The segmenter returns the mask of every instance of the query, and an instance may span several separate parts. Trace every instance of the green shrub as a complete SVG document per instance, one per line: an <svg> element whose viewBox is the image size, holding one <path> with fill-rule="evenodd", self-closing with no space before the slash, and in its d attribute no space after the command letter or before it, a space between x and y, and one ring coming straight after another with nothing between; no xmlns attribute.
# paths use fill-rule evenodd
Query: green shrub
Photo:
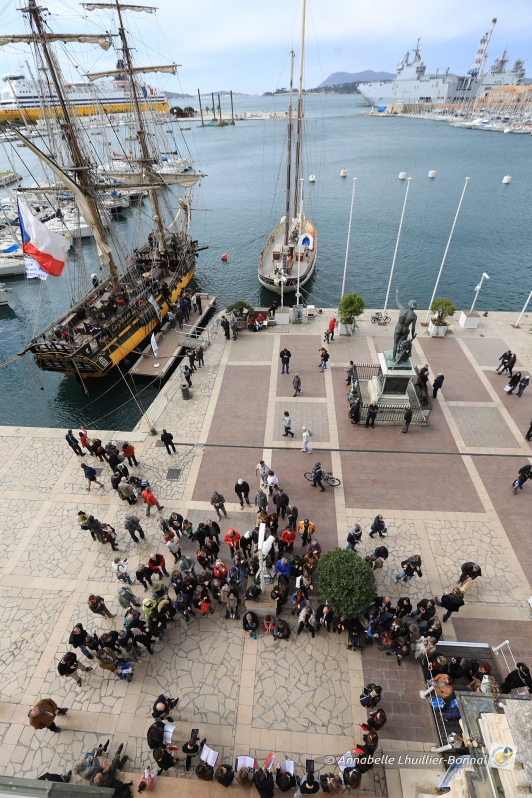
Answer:
<svg viewBox="0 0 532 798"><path fill-rule="evenodd" d="M226 308L226 312L230 314L232 313L236 316L242 315L243 310L246 309L251 313L254 313L254 308L250 304L243 300L238 300L230 305Z"/></svg>
<svg viewBox="0 0 532 798"><path fill-rule="evenodd" d="M364 301L361 296L355 293L351 293L349 294L344 294L340 301L338 309L339 322L342 324L356 324L356 318L363 313L365 305Z"/></svg>
<svg viewBox="0 0 532 798"><path fill-rule="evenodd" d="M436 313L434 320L443 324L445 317L452 316L456 312L456 308L452 301L443 297L439 297L433 301L430 308L431 312Z"/></svg>
<svg viewBox="0 0 532 798"><path fill-rule="evenodd" d="M375 598L376 584L374 574L370 564L352 550L345 550L337 547L321 556L318 564L319 590L320 601L326 601L336 615L342 615L347 618L354 618L364 613Z"/></svg>

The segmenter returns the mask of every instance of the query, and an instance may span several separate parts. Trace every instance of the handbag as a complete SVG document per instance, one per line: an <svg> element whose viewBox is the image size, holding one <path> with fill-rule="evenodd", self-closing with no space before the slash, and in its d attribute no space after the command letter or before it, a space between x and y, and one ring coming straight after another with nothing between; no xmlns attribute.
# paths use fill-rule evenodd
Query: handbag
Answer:
<svg viewBox="0 0 532 798"><path fill-rule="evenodd" d="M508 391L512 390L513 386L512 386L508 384L508 385L505 386L504 389L505 392L510 392Z"/></svg>

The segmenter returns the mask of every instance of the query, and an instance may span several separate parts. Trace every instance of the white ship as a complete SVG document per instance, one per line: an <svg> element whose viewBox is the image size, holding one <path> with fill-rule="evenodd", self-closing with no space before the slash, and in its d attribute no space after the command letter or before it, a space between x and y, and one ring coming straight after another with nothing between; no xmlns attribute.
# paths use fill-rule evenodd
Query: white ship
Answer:
<svg viewBox="0 0 532 798"><path fill-rule="evenodd" d="M113 80L101 80L95 75L90 76L93 82L81 82L65 83L63 90L69 104L78 116L90 116L101 113L103 109L108 114L131 112L133 108L131 85L122 71L125 67L120 59L117 63L117 69L104 74L113 74ZM4 73L3 78L4 85L0 91L0 122L11 121L35 121L43 118L43 109L46 108L47 115L54 116L60 112L58 97L53 84L42 81L36 82L21 73ZM136 94L141 110L169 111L168 102L164 93L137 79L135 83Z"/></svg>
<svg viewBox="0 0 532 798"><path fill-rule="evenodd" d="M357 88L368 104L382 110L391 103L421 104L425 103L440 104L461 103L474 100L478 94L487 94L491 88L502 86L512 86L521 84L525 76L524 62L520 59L516 60L512 68L507 70L508 59L505 50L502 57L496 59L489 70L483 71L488 55L486 51L496 20L495 19L487 33L481 39L473 65L466 76L451 75L448 70L441 74L426 74L426 65L422 59L418 40L411 62L409 50L398 64L396 78L389 81L377 81L359 84Z"/></svg>

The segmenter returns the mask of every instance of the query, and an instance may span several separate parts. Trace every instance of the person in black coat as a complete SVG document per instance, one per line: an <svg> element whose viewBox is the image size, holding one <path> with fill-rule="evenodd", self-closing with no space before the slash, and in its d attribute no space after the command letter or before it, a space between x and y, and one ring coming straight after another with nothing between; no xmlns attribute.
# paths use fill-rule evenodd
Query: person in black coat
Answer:
<svg viewBox="0 0 532 798"><path fill-rule="evenodd" d="M256 640L256 633L259 625L258 618L256 614L252 612L246 612L243 617L243 627L244 631L248 632L250 637Z"/></svg>
<svg viewBox="0 0 532 798"><path fill-rule="evenodd" d="M403 419L403 425L401 429L401 433L408 433L409 427L412 420L413 413L412 409L409 405L405 411Z"/></svg>
<svg viewBox="0 0 532 798"><path fill-rule="evenodd" d="M274 780L272 774L268 771L259 768L255 773L253 777L253 782L259 794L260 798L273 798L274 792Z"/></svg>
<svg viewBox="0 0 532 798"><path fill-rule="evenodd" d="M320 627L324 626L329 633L330 631L334 616L333 610L325 603L319 606L317 610L316 617L316 632L319 633Z"/></svg>
<svg viewBox="0 0 532 798"><path fill-rule="evenodd" d="M190 768L192 762L192 758L198 755L199 752L206 740L206 737L199 743L197 737L193 735L182 747L182 751L186 756L185 770L188 771Z"/></svg>
<svg viewBox="0 0 532 798"><path fill-rule="evenodd" d="M467 562L461 565L461 574L459 580L459 584L462 584L468 580L474 580L482 575L481 569L479 565L473 562Z"/></svg>
<svg viewBox="0 0 532 798"><path fill-rule="evenodd" d="M276 779L275 779L277 787L279 788L281 792L285 792L291 789L295 789L297 785L296 779L294 775L287 772L285 773L281 772L280 768L277 766L276 773Z"/></svg>
<svg viewBox="0 0 532 798"><path fill-rule="evenodd" d="M164 731L165 723L161 720L157 720L148 728L147 735L147 742L150 749L154 750L158 748L165 748L164 737Z"/></svg>
<svg viewBox="0 0 532 798"><path fill-rule="evenodd" d="M351 405L348 414L352 424L357 425L360 420L360 413L361 411L360 400L357 396L354 401Z"/></svg>
<svg viewBox="0 0 532 798"><path fill-rule="evenodd" d="M356 790L360 787L362 777L360 771L354 767L346 767L343 772L343 779L344 783L347 787L351 789Z"/></svg>
<svg viewBox="0 0 532 798"><path fill-rule="evenodd" d="M528 667L525 663L519 662L517 664L517 668L509 673L500 687L500 692L503 694L509 694L512 689L526 688L528 693L532 693L532 678Z"/></svg>
<svg viewBox="0 0 532 798"><path fill-rule="evenodd" d="M152 712L152 717L156 719L164 719L171 722L173 720L170 716L170 712L178 703L179 699L174 699L167 697L162 693L156 700L153 705Z"/></svg>
<svg viewBox="0 0 532 798"><path fill-rule="evenodd" d="M195 769L195 773L198 779L205 781L213 781L214 775L214 770L212 766L204 762L200 762Z"/></svg>
<svg viewBox="0 0 532 798"><path fill-rule="evenodd" d="M453 612L459 612L460 607L464 605L464 593L459 587L455 587L451 592L443 595L442 596L440 601L436 601L436 604L445 608L446 612L443 617L442 621L446 622Z"/></svg>
<svg viewBox="0 0 532 798"><path fill-rule="evenodd" d="M378 514L375 518L370 530L369 536L372 538L378 533L380 537L384 537L387 533L387 529L382 515Z"/></svg>
<svg viewBox="0 0 532 798"><path fill-rule="evenodd" d="M240 504L242 510L244 505L244 499L249 507L250 503L249 498L250 487L248 483L242 479L238 479L237 483L235 485L234 490L238 497Z"/></svg>
<svg viewBox="0 0 532 798"><path fill-rule="evenodd" d="M220 542L220 526L216 521L208 520L206 524L208 530L208 534L211 539L216 541L218 545Z"/></svg>
<svg viewBox="0 0 532 798"><path fill-rule="evenodd" d="M471 660L464 658L458 659L452 656L449 667L449 672L454 681L461 678L466 678L469 680L471 676Z"/></svg>
<svg viewBox="0 0 532 798"><path fill-rule="evenodd" d="M158 776L164 771L167 771L170 767L178 765L180 759L176 758L174 759L169 751L161 747L157 747L153 752L154 759L158 766L159 770Z"/></svg>
<svg viewBox="0 0 532 798"><path fill-rule="evenodd" d="M408 597L403 597L398 599L397 606L395 610L395 617L400 619L412 612L412 605Z"/></svg>
<svg viewBox="0 0 532 798"><path fill-rule="evenodd" d="M426 629L428 624L435 615L435 603L434 599L423 599L417 603L417 609L409 614L410 620L406 620L403 624L407 627L415 622L423 633Z"/></svg>
<svg viewBox="0 0 532 798"><path fill-rule="evenodd" d="M438 390L442 387L444 380L444 375L440 373L439 373L433 383L433 398L437 397Z"/></svg>
<svg viewBox="0 0 532 798"><path fill-rule="evenodd" d="M224 764L218 767L214 775L215 780L223 786L227 788L231 785L234 779L235 775L234 771L231 765Z"/></svg>
<svg viewBox="0 0 532 798"><path fill-rule="evenodd" d="M86 657L90 659L94 658L86 646L86 640L88 633L83 627L81 623L77 623L70 635L68 643L75 648L79 648Z"/></svg>
<svg viewBox="0 0 532 798"><path fill-rule="evenodd" d="M291 352L285 347L280 353L280 357L282 364L282 369L281 373L283 374L285 372L285 368L288 375L289 371L289 363L291 356Z"/></svg>
<svg viewBox="0 0 532 798"><path fill-rule="evenodd" d="M308 772L301 780L299 790L302 795L311 795L317 793L320 789L320 785L318 779L316 779L313 772Z"/></svg>
<svg viewBox="0 0 532 798"><path fill-rule="evenodd" d="M176 452L175 446L173 442L173 435L165 430L164 428L160 437L161 440L164 444L166 448L168 454L172 455L171 454Z"/></svg>

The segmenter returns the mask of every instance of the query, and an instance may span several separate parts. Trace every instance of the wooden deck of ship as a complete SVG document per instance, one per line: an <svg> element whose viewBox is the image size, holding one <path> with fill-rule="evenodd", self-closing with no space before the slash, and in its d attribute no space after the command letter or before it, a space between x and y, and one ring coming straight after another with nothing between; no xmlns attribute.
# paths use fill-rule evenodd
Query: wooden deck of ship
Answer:
<svg viewBox="0 0 532 798"><path fill-rule="evenodd" d="M185 351L189 348L198 346L202 337L200 332L204 322L216 302L216 296L202 294L202 311L199 315L191 314L189 324L184 324L182 329L171 330L169 322L165 323L160 331L155 334L158 350L157 358L154 355L150 343L130 370L130 374L142 377L158 377L162 379L167 375L177 359L184 355Z"/></svg>

